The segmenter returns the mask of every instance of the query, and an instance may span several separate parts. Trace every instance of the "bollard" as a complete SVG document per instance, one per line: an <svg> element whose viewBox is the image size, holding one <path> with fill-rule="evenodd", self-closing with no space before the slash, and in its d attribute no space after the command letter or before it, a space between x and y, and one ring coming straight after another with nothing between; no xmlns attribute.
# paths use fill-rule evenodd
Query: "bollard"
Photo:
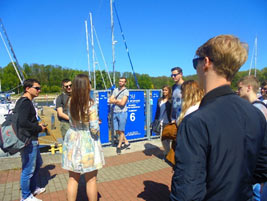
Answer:
<svg viewBox="0 0 267 201"><path fill-rule="evenodd" d="M58 144L58 149L59 153L62 153L62 144Z"/></svg>
<svg viewBox="0 0 267 201"><path fill-rule="evenodd" d="M49 146L51 146L51 149L48 150L51 151L51 154L55 154L55 145L53 144Z"/></svg>

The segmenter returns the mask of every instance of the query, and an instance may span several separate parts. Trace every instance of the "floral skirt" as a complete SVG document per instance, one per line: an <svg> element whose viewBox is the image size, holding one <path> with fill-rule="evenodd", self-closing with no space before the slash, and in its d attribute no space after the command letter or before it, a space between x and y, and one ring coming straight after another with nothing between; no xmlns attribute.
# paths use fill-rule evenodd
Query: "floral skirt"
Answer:
<svg viewBox="0 0 267 201"><path fill-rule="evenodd" d="M71 171L78 173L84 173L93 171L102 168L105 163L104 156L99 136L95 135L91 135L90 131L82 130L77 130L70 128L67 132L63 143L62 166L62 168Z"/></svg>

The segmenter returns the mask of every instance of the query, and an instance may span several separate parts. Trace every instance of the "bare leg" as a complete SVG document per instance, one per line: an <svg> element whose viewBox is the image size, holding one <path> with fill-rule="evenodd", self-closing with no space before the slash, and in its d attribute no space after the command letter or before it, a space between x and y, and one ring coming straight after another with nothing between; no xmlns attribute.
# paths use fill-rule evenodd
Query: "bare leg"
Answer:
<svg viewBox="0 0 267 201"><path fill-rule="evenodd" d="M119 137L119 142L117 147L120 148L121 148L122 142L123 144L124 136L122 135L123 133L124 132L118 131Z"/></svg>
<svg viewBox="0 0 267 201"><path fill-rule="evenodd" d="M69 177L67 191L67 195L68 201L75 201L77 196L78 184L80 176L80 174L78 173L74 173L76 172L69 171Z"/></svg>
<svg viewBox="0 0 267 201"><path fill-rule="evenodd" d="M85 173L86 187L87 196L89 201L97 201L97 184L96 182L97 170L91 172Z"/></svg>

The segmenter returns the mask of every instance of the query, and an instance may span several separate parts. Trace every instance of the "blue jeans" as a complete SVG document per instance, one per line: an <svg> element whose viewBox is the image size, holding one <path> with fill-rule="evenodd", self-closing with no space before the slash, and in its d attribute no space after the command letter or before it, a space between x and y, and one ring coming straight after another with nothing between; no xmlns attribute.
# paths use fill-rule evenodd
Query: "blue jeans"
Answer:
<svg viewBox="0 0 267 201"><path fill-rule="evenodd" d="M113 116L113 120L114 130L117 131L123 131L124 133L126 124L127 118L127 114L129 113L125 112L114 112Z"/></svg>
<svg viewBox="0 0 267 201"><path fill-rule="evenodd" d="M38 141L31 141L21 152L22 170L20 182L22 195L22 199L25 199L30 196L33 191L37 188L37 173L38 173L43 162L41 157L40 152L38 145Z"/></svg>

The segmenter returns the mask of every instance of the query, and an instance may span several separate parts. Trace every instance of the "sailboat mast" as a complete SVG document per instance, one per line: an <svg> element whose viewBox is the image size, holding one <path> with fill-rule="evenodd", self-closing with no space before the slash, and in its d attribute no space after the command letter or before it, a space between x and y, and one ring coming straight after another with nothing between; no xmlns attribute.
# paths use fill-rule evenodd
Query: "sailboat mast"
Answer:
<svg viewBox="0 0 267 201"><path fill-rule="evenodd" d="M5 47L7 52L9 56L13 66L20 81L21 85L23 85L23 81L24 81L21 77L19 72L18 71L18 70L12 58L7 46L1 33L0 31L0 35Z"/></svg>
<svg viewBox="0 0 267 201"><path fill-rule="evenodd" d="M85 20L85 24L86 34L86 39L87 51L88 65L88 71L89 79L91 80L90 64L89 47L88 38L88 33L87 20Z"/></svg>
<svg viewBox="0 0 267 201"><path fill-rule="evenodd" d="M256 35L255 42L255 58L254 56L255 70L254 75L256 78L256 71L257 57L257 37Z"/></svg>
<svg viewBox="0 0 267 201"><path fill-rule="evenodd" d="M95 66L95 62L96 64L95 59L95 53L94 46L93 27L92 17L92 13L90 11L89 15L90 15L91 31L91 37L92 53L93 64L94 76L94 89L96 89L96 79Z"/></svg>
<svg viewBox="0 0 267 201"><path fill-rule="evenodd" d="M113 72L113 85L115 85L115 46L114 33L114 29L113 14L113 0L110 0L110 4L111 16L111 24L112 40L112 56Z"/></svg>

